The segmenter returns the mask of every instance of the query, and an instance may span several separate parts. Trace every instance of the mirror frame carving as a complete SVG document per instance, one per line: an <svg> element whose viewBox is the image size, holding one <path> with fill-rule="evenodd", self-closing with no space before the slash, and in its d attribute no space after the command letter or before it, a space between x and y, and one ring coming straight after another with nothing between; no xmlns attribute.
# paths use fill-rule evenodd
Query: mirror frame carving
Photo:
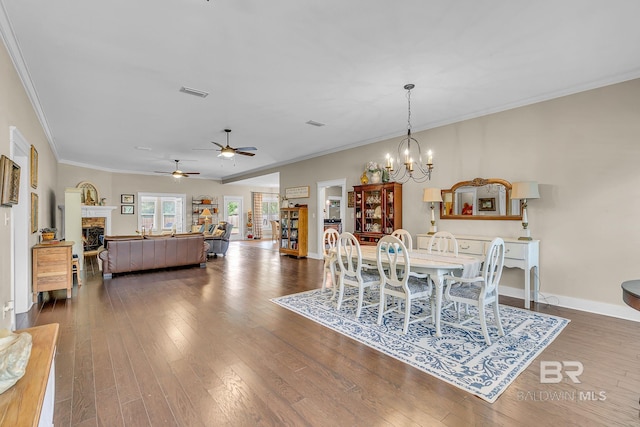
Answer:
<svg viewBox="0 0 640 427"><path fill-rule="evenodd" d="M510 212L512 204L511 196L512 186L510 182L499 178L490 178L486 179L482 178L476 178L470 181L462 181L455 184L449 189L445 189L441 190L443 202L440 203L441 207L440 212L440 219L452 219L475 220L522 220L522 214L512 215ZM445 194L450 193L452 194L452 210L453 208L453 195L458 188L463 187L480 187L489 184L501 184L506 188L507 194L507 215L450 215L446 213ZM521 203L520 205L520 212L522 212Z"/></svg>

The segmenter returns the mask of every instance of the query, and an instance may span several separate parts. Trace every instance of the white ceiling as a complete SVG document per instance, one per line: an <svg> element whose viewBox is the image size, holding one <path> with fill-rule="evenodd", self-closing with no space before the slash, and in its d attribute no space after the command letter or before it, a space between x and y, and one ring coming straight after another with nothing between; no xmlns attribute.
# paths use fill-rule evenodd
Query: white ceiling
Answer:
<svg viewBox="0 0 640 427"><path fill-rule="evenodd" d="M104 2L81 0L0 0L0 30L36 107L60 162L114 171L146 173L174 169L173 159L181 159L181 170L202 172L201 177L228 180L248 172L405 134L408 108L403 84L412 82L412 129L421 130L617 82L640 77L640 2L633 0L538 0L534 1L492 0L346 0L305 1L301 0L112 0ZM256 146L256 157L239 157L235 162L218 160L215 151L195 150L215 147L209 141L225 142L224 128L231 128L231 146ZM211 93L203 99L178 92L183 85ZM327 124L323 128L304 124L310 120Z"/></svg>

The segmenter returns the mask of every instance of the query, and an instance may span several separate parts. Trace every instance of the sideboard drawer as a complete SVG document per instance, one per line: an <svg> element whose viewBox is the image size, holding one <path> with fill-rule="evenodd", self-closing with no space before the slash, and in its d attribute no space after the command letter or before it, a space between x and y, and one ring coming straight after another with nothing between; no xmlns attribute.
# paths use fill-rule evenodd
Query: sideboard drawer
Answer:
<svg viewBox="0 0 640 427"><path fill-rule="evenodd" d="M505 258L523 260L525 259L527 248L525 245L515 243L511 243L505 242Z"/></svg>
<svg viewBox="0 0 640 427"><path fill-rule="evenodd" d="M458 252L462 254L480 255L484 255L484 241L468 240L460 239L457 240L458 244Z"/></svg>

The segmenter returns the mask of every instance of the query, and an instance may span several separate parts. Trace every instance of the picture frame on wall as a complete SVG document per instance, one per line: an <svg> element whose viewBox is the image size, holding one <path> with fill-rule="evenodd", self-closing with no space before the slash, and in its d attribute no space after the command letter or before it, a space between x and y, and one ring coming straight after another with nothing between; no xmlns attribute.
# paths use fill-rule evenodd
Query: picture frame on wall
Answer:
<svg viewBox="0 0 640 427"><path fill-rule="evenodd" d="M495 198L479 198L478 201L478 210L481 211L494 211L496 210L495 205Z"/></svg>
<svg viewBox="0 0 640 427"><path fill-rule="evenodd" d="M37 233L38 231L38 194L31 192L31 208L30 206L31 214L31 233Z"/></svg>
<svg viewBox="0 0 640 427"><path fill-rule="evenodd" d="M76 187L82 189L81 199L81 203L87 206L93 206L97 205L100 200L98 191L96 186L90 182L84 181L79 183Z"/></svg>
<svg viewBox="0 0 640 427"><path fill-rule="evenodd" d="M134 195L132 194L121 194L121 203L124 204L133 204L135 199Z"/></svg>
<svg viewBox="0 0 640 427"><path fill-rule="evenodd" d="M0 204L5 205L11 205L18 204L19 200L20 176L20 166L4 155L0 155L0 169L1 185Z"/></svg>
<svg viewBox="0 0 640 427"><path fill-rule="evenodd" d="M30 161L30 184L32 188L37 189L38 183L38 153L35 147L31 144Z"/></svg>
<svg viewBox="0 0 640 427"><path fill-rule="evenodd" d="M134 205L121 205L121 214L126 215L133 215L134 213Z"/></svg>
<svg viewBox="0 0 640 427"><path fill-rule="evenodd" d="M354 208L355 206L355 191L348 191L348 200L347 207L350 208Z"/></svg>

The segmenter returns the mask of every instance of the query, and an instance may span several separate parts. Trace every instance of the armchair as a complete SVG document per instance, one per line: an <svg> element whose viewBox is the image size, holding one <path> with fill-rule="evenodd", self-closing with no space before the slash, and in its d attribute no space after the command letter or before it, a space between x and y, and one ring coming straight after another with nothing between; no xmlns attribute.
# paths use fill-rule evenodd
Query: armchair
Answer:
<svg viewBox="0 0 640 427"><path fill-rule="evenodd" d="M207 253L207 256L211 254L215 257L219 254L225 256L229 245L229 239L233 228L232 224L226 223L221 223L216 226L211 235L205 233L205 240L209 245L209 249Z"/></svg>

